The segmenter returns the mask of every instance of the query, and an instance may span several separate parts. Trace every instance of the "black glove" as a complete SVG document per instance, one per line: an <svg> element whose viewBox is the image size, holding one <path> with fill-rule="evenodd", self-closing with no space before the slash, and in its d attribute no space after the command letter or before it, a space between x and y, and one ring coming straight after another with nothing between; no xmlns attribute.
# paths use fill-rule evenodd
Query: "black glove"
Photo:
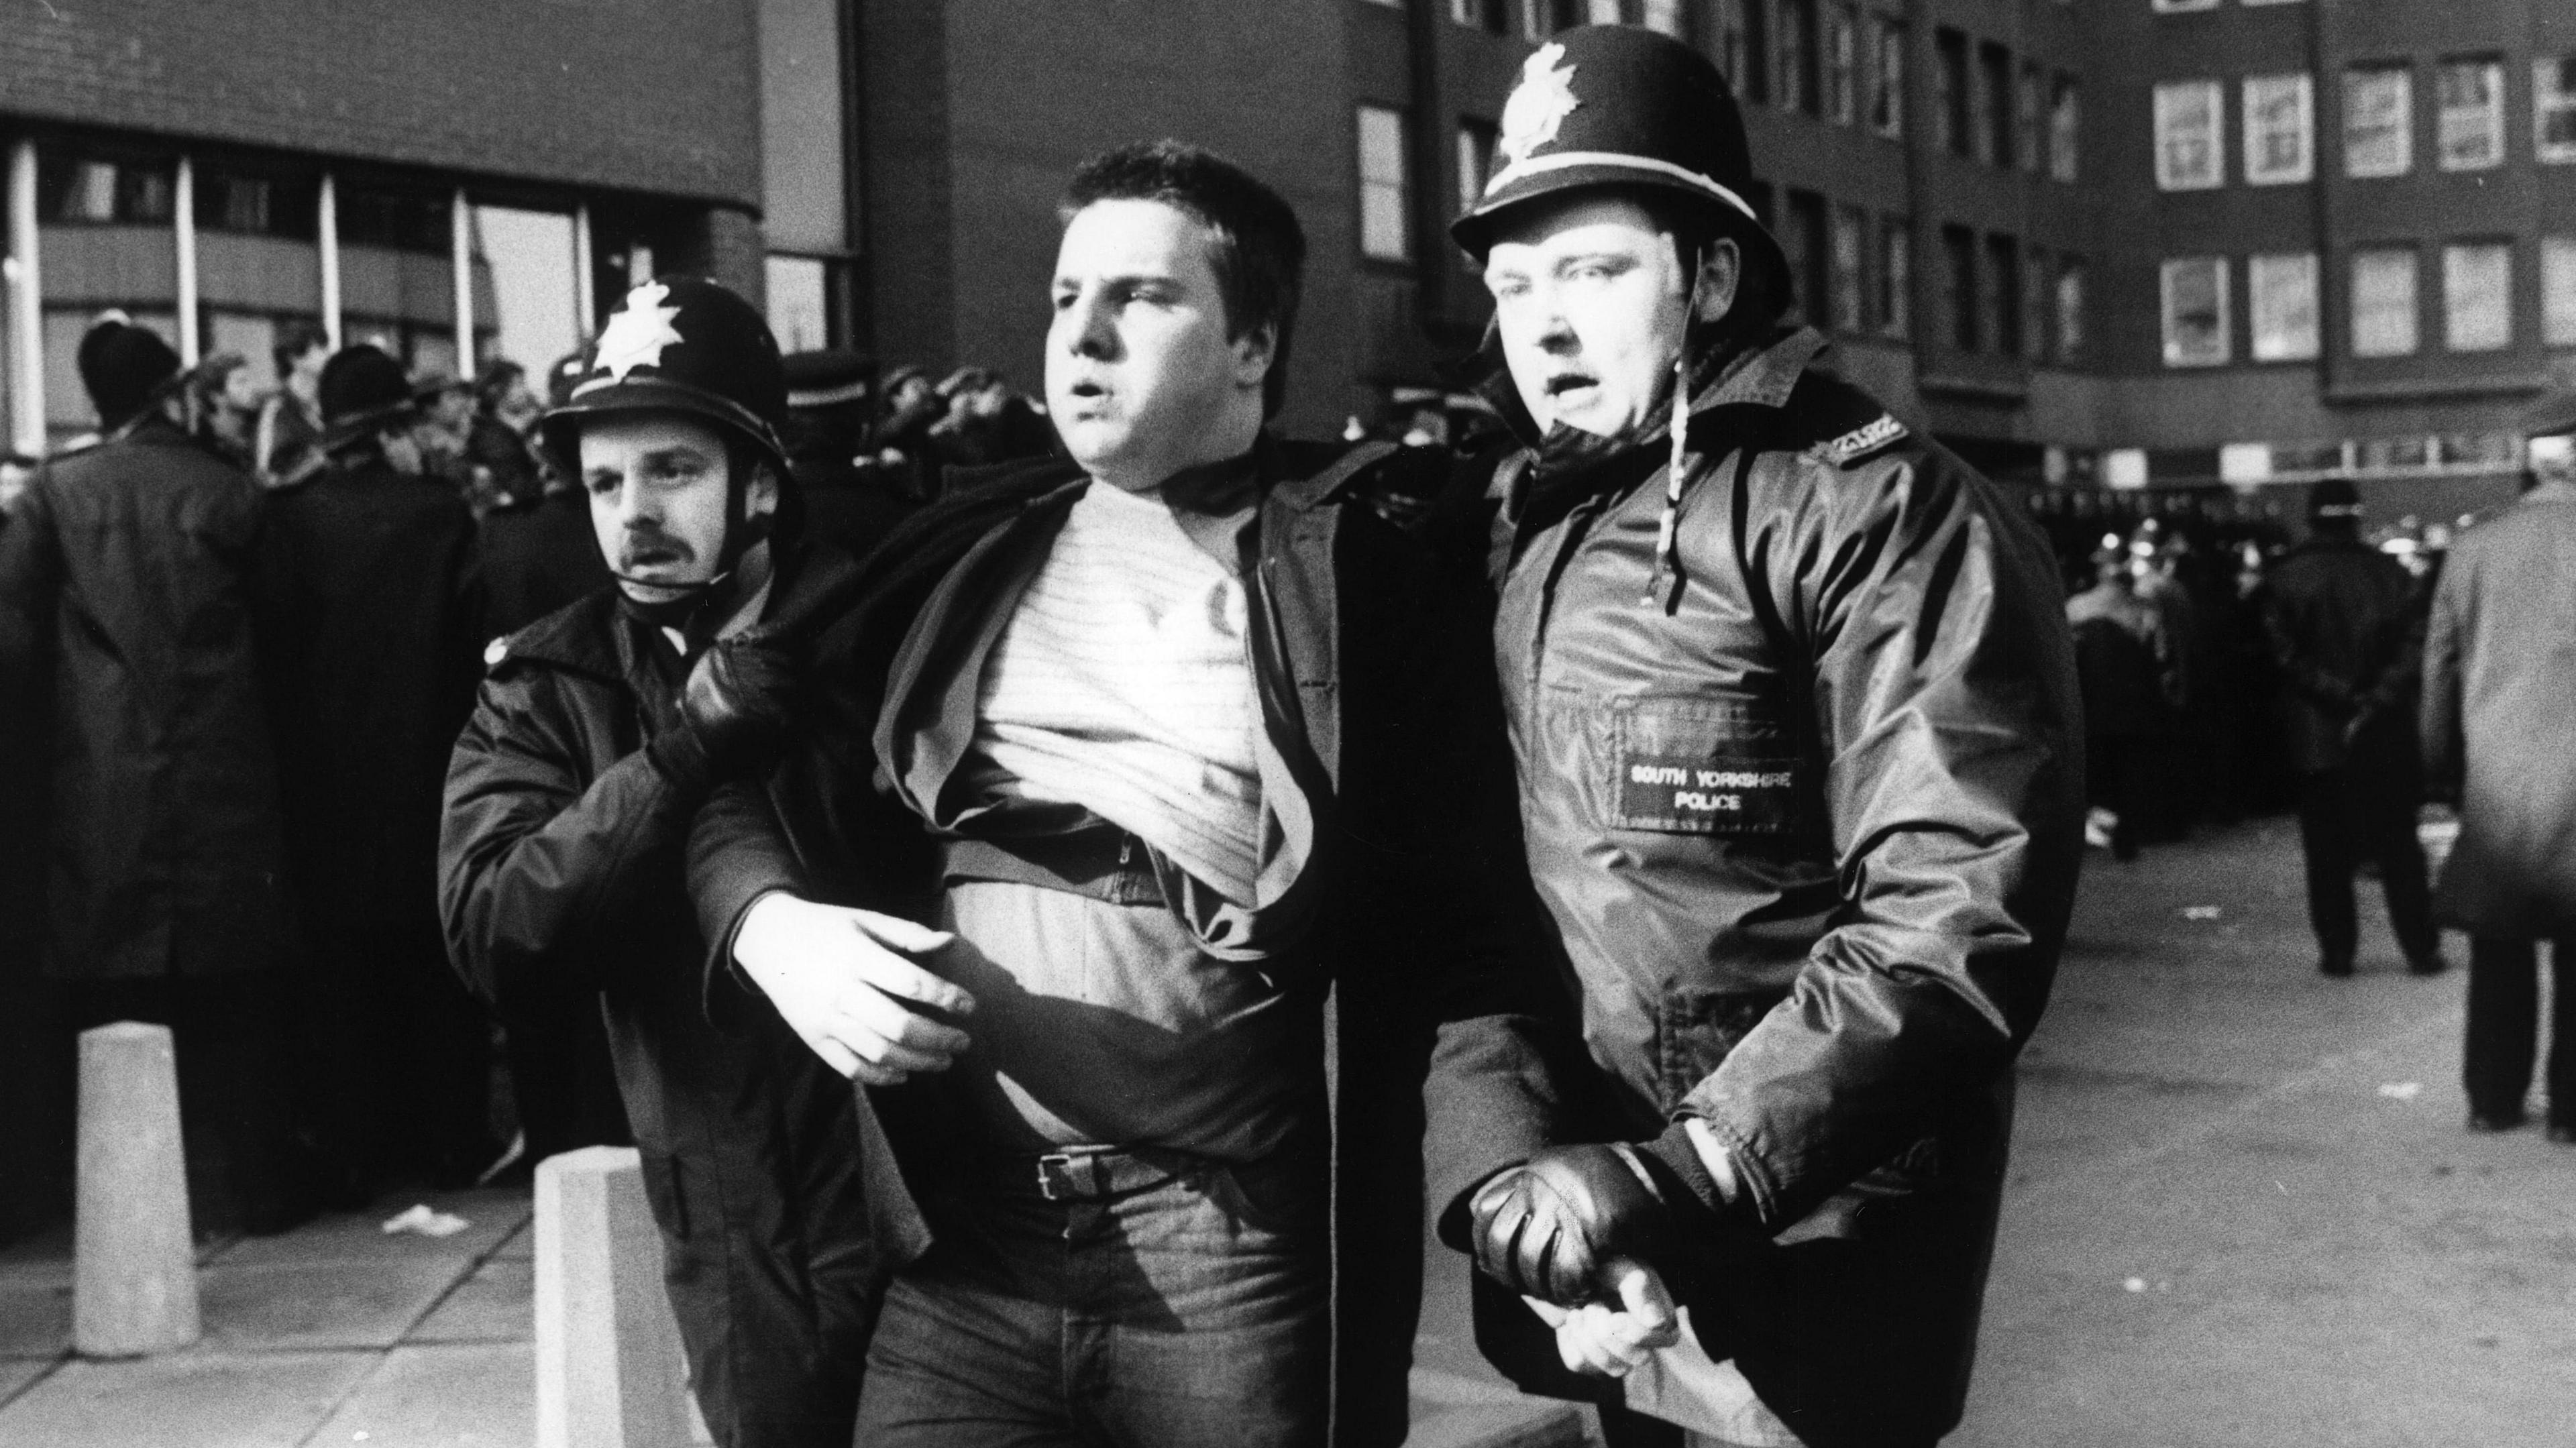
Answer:
<svg viewBox="0 0 2576 1448"><path fill-rule="evenodd" d="M1488 1180L1470 1199L1472 1255L1479 1270L1522 1295L1569 1307L1592 1301L1618 1301L1606 1269L1613 1260L1627 1257L1656 1266L1673 1247L1674 1217L1663 1196L1650 1185L1633 1151L1624 1145L1582 1144L1550 1148Z"/></svg>
<svg viewBox="0 0 2576 1448"><path fill-rule="evenodd" d="M646 754L673 785L702 790L721 780L761 767L774 758L792 723L796 676L794 661L776 637L755 628L717 642L701 654L684 683L678 703L680 720L649 743Z"/></svg>

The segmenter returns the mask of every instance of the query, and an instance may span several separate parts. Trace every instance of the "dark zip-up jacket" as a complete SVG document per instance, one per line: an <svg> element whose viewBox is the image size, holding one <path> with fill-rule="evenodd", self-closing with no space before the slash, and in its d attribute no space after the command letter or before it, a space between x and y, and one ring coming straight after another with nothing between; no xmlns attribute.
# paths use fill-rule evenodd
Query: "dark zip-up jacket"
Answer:
<svg viewBox="0 0 2576 1448"><path fill-rule="evenodd" d="M494 645L480 698L450 761L441 845L440 900L451 956L470 986L506 1017L562 997L597 997L604 1007L614 1064L664 1247L666 1276L703 1414L725 1448L844 1448L850 1438L877 1278L856 1165L852 1095L760 1001L741 1001L721 1031L702 1012L699 939L684 890L684 840L703 793L678 789L649 762L642 745L675 720L676 659L655 660L655 640L602 589Z"/></svg>
<svg viewBox="0 0 2576 1448"><path fill-rule="evenodd" d="M2009 1135L2012 1064L2046 1003L2077 883L2082 805L2081 711L2056 572L2042 537L2001 491L1812 362L1824 339L1799 330L1735 360L1695 395L1680 491L1669 489L1667 434L1561 461L1532 446L1505 459L1492 478L1491 566L1500 601L1492 648L1517 757L1530 868L1581 992L1582 1033L1613 1108L1600 1120L1550 1130L1638 1140L1704 1122L1730 1158L1739 1193L1727 1213L1775 1243L1758 1261L1683 1287L1712 1355L1731 1355L1766 1405L1813 1443L1884 1431L1944 1432L1960 1414ZM1504 410L1532 444L1527 415L1507 396Z"/></svg>
<svg viewBox="0 0 2576 1448"><path fill-rule="evenodd" d="M1441 457L1277 443L1264 448L1255 563L1246 581L1254 623L1254 674L1268 713L1297 720L1292 760L1316 812L1314 952L1334 991L1335 1442L1388 1445L1402 1439L1420 1283L1420 1224L1426 1166L1436 1194L1449 1194L1544 1145L1547 1040L1533 1011L1543 990L1526 947L1535 923L1511 843L1509 767L1481 658L1487 617L1469 575L1445 571L1403 526L1438 488ZM954 628L957 619L924 604L944 580L1007 551L1045 547L1089 481L1072 464L1050 461L956 479L949 497L905 522L836 597L781 610L815 619L816 744L761 791L720 791L692 839L692 877L707 938L727 942L744 909L771 888L856 904L888 892L881 871L841 852L886 812L867 745L894 658L914 631ZM895 1265L927 1250L929 1234L906 1181L942 1149L915 1087L867 1090L868 1190L878 1239ZM710 962L711 996L740 993L720 948ZM949 592L960 612L991 604Z"/></svg>

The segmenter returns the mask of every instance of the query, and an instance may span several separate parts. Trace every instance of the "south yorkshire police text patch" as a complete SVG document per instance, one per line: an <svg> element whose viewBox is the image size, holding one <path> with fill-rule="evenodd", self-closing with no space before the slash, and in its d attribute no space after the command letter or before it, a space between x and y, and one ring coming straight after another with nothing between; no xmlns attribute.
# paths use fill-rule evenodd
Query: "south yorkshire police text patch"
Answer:
<svg viewBox="0 0 2576 1448"><path fill-rule="evenodd" d="M1729 758L1626 751L1619 760L1616 827L1674 832L1726 834L1772 834L1789 832L1795 827L1798 761L1793 758Z"/></svg>

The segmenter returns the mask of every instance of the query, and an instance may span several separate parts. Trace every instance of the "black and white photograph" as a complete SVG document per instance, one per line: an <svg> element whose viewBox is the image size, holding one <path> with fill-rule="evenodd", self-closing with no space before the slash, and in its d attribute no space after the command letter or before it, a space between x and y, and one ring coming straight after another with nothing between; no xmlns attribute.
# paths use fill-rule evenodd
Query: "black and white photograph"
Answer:
<svg viewBox="0 0 2576 1448"><path fill-rule="evenodd" d="M2537 0L0 0L0 1448L2568 1448L2576 1443L2576 133L2576 2Z"/></svg>

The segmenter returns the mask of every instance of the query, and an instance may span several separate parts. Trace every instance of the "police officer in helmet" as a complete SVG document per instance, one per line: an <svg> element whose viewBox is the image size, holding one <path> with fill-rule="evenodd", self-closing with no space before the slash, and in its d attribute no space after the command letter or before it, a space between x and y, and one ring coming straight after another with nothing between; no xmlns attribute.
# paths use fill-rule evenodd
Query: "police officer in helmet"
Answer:
<svg viewBox="0 0 2576 1448"><path fill-rule="evenodd" d="M1527 858L1570 968L1586 1050L1526 1161L1477 1182L1444 1182L1442 1234L1479 1268L1480 1342L1526 1388L1627 1406L1727 1444L1929 1445L1958 1422L2009 1136L2011 1063L2041 1012L2065 930L2080 852L2081 726L2055 571L2041 538L1991 484L1820 365L1821 335L1785 324L1790 271L1749 203L1751 164L1737 106L1713 65L1687 46L1639 28L1580 27L1533 53L1504 111L1497 172L1454 231L1493 293L1500 368L1489 393L1520 443L1486 480L1497 672L1519 765ZM1669 1441L1673 1432L1604 1407L1615 1441Z"/></svg>
<svg viewBox="0 0 2576 1448"><path fill-rule="evenodd" d="M788 717L790 661L759 625L795 567L794 496L777 434L787 401L779 353L764 321L745 300L707 280L671 276L635 288L608 321L570 397L541 420L542 443L586 491L591 522L614 583L493 644L478 705L451 759L441 851L441 902L452 958L471 985L508 1018L544 1019L570 1002L603 1004L618 1082L638 1148L698 1404L725 1448L841 1448L849 1442L872 1299L872 1256L857 1181L851 1094L756 1000L711 1023L703 995L703 944L684 896L684 847L689 826L714 783L772 758Z"/></svg>

